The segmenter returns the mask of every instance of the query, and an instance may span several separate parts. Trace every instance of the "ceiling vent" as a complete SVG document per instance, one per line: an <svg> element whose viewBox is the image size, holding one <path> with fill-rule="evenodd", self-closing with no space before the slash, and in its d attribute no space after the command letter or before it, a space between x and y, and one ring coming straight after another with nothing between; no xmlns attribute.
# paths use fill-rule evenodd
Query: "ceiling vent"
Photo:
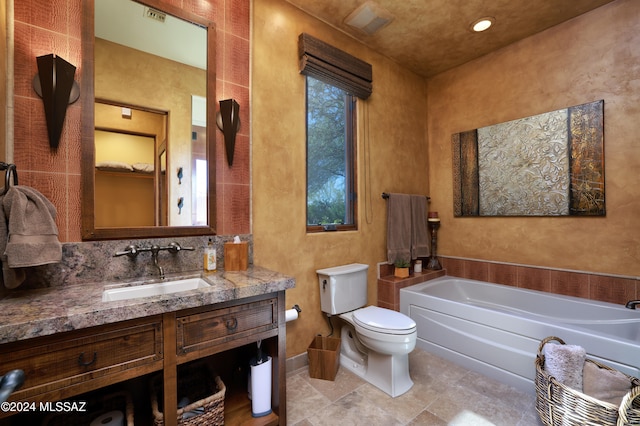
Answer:
<svg viewBox="0 0 640 426"><path fill-rule="evenodd" d="M395 18L392 14L372 1L367 1L351 13L344 21L347 25L351 26L363 32L368 35L372 35L390 23Z"/></svg>
<svg viewBox="0 0 640 426"><path fill-rule="evenodd" d="M144 10L145 15L147 18L155 20L159 22L164 23L166 19L166 13L163 12L149 7L145 7Z"/></svg>

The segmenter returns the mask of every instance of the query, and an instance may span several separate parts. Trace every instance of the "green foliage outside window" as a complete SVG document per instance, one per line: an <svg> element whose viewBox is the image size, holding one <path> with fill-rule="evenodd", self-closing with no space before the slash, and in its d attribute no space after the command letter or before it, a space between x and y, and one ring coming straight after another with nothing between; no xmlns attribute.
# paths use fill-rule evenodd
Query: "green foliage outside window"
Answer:
<svg viewBox="0 0 640 426"><path fill-rule="evenodd" d="M332 224L353 224L352 189L352 144L351 137L353 133L350 128L353 98L342 90L307 76L307 225Z"/></svg>

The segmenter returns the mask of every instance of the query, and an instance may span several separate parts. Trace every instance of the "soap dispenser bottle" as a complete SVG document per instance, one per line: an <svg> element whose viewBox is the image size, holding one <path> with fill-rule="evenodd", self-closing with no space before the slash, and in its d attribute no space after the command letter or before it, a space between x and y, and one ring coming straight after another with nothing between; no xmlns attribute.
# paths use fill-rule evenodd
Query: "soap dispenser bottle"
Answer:
<svg viewBox="0 0 640 426"><path fill-rule="evenodd" d="M204 271L216 271L217 267L216 260L216 250L212 243L212 239L210 237L207 245L204 249Z"/></svg>

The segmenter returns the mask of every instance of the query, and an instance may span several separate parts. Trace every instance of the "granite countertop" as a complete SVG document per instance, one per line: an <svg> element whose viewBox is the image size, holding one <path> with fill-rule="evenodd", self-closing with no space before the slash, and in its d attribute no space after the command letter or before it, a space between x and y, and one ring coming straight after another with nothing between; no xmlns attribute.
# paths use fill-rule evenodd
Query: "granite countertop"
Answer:
<svg viewBox="0 0 640 426"><path fill-rule="evenodd" d="M102 302L102 293L106 286L130 284L134 281L115 283L98 283L57 287L14 292L0 299L0 311L2 315L0 326L0 344L111 323L229 301L286 290L295 287L295 279L277 272L256 266L251 266L245 271L200 273L198 272L178 274L166 277L165 281L183 277L202 276L212 287L170 294L118 301Z"/></svg>

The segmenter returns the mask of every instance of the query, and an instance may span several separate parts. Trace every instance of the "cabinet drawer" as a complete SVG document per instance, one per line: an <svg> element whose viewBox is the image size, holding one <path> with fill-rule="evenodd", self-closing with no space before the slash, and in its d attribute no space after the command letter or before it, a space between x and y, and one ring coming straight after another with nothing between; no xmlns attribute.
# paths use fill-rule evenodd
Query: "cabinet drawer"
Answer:
<svg viewBox="0 0 640 426"><path fill-rule="evenodd" d="M100 381L102 386L109 381L108 376L115 375L110 382L119 381L122 374L126 370L160 361L158 367L162 369L162 323L160 317L156 317L152 320L147 318L91 328L56 336L34 339L1 346L0 355L0 367L2 371L22 368L26 377L24 385L12 395L11 400L20 400L80 384L88 389L92 380Z"/></svg>
<svg viewBox="0 0 640 426"><path fill-rule="evenodd" d="M276 330L278 326L277 298L265 300L182 316L177 318L177 355L183 355L195 351L218 346L233 340L245 338L270 330Z"/></svg>

